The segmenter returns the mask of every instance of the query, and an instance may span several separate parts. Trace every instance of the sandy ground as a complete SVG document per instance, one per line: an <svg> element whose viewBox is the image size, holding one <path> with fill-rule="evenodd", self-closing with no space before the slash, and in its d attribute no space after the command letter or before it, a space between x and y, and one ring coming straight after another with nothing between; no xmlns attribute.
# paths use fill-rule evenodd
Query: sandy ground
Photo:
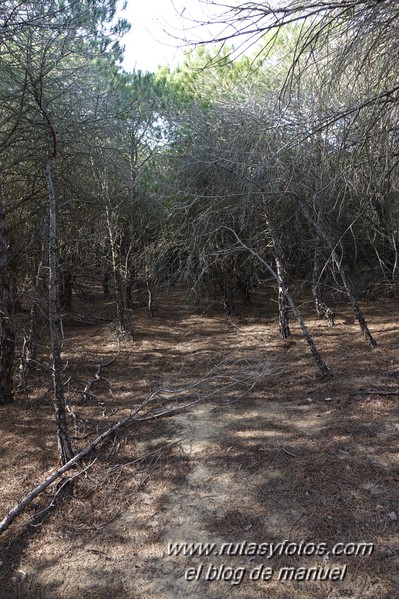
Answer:
<svg viewBox="0 0 399 599"><path fill-rule="evenodd" d="M399 599L399 508L398 411L399 343L397 323L399 312L395 299L363 303L368 323L379 344L373 351L365 344L348 306L336 306L336 325L332 330L313 316L311 305L305 297L301 306L315 340L334 375L330 381L322 379L295 324L290 342L279 339L273 296L260 298L256 306L226 319L219 306L187 307L182 291L173 291L158 297L155 318L150 319L143 307L135 311L133 341L117 344L110 305L94 298L91 304L81 301L65 324L64 371L68 401L76 417L69 422L74 446L79 449L158 388L162 390L140 415L149 416L199 401L187 409L145 420L124 429L94 453L92 467L54 499L55 489L50 489L19 518L2 537L0 598L100 599L112 596L123 599L243 598ZM2 515L56 466L56 451L49 375L43 370L28 382L28 392L19 394L14 405L0 408L2 427L0 490ZM209 555L168 555L169 543L212 544ZM83 387L93 377L100 359L107 360L117 357L93 386L91 398L82 402ZM372 555L355 555L359 543L373 544ZM332 548L341 542L351 555L332 555ZM287 566L295 580L279 580ZM95 326L87 323L97 314L100 318Z"/></svg>

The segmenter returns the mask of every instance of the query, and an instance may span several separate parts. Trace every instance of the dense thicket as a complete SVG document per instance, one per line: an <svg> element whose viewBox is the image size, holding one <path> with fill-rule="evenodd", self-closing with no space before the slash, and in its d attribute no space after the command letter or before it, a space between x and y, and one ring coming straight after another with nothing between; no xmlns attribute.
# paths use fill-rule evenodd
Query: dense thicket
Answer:
<svg viewBox="0 0 399 599"><path fill-rule="evenodd" d="M294 279L310 285L318 313L334 323L330 303L334 293L350 302L368 343L375 345L357 302L376 280L394 286L398 275L398 119L399 85L395 58L399 41L397 5L386 0L348 0L340 2L309 2L247 3L226 9L221 21L230 26L214 46L197 48L175 71L163 66L156 74L126 73L121 69L118 36L128 25L117 20L114 0L52 2L6 0L0 7L0 334L0 403L11 402L17 355L26 376L36 367L38 340L44 328L43 312L47 312L51 330L55 396L61 459L72 457L67 438L61 377L60 317L72 309L74 293L88 283L102 285L104 294L113 296L118 327L123 335L131 335L134 286L142 284L148 289L149 310L155 286L177 280L187 284L195 297L214 296L229 315L237 300L250 305L252 291L266 279L275 280L279 302L280 332L286 338L290 333L289 314L295 314L317 360L317 351L288 289ZM30 325L16 342L15 311L30 309ZM242 34L250 35L253 51L237 58Z"/></svg>

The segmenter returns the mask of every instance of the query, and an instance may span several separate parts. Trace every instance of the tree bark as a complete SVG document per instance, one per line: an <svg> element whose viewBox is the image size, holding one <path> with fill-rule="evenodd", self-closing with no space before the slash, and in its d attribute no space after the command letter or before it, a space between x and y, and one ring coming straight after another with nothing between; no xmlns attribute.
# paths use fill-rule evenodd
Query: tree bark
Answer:
<svg viewBox="0 0 399 599"><path fill-rule="evenodd" d="M148 310L151 317L154 317L153 300L153 293L152 286L150 280L150 279L147 275L146 280L146 284L148 296Z"/></svg>
<svg viewBox="0 0 399 599"><path fill-rule="evenodd" d="M27 344L26 367L25 373L28 374L34 369L37 359L37 347L38 329L40 306L45 290L45 282L46 272L48 269L48 260L49 256L48 247L48 240L49 218L47 213L43 221L42 243L42 255L37 270L35 284L35 288L30 316L30 323L29 336Z"/></svg>
<svg viewBox="0 0 399 599"><path fill-rule="evenodd" d="M115 285L115 297L117 316L120 333L127 336L132 335L132 327L127 306L127 274L122 269L120 262L120 256L116 238L114 231L109 206L106 209L108 234L111 250L112 267Z"/></svg>
<svg viewBox="0 0 399 599"><path fill-rule="evenodd" d="M15 330L12 317L12 300L10 286L10 266L9 251L6 234L5 219L5 211L1 186L0 188L0 404L5 404L13 401L13 377L15 353Z"/></svg>
<svg viewBox="0 0 399 599"><path fill-rule="evenodd" d="M282 339L287 339L291 334L289 326L289 316L288 311L289 307L287 297L283 290L286 288L286 272L281 244L275 229L271 221L270 212L270 207L266 199L263 199L263 203L265 211L265 218L269 233L273 246L273 251L275 260L278 289L279 328Z"/></svg>
<svg viewBox="0 0 399 599"><path fill-rule="evenodd" d="M287 339L291 334L289 324L289 318L288 309L289 307L286 294L284 292L284 288L286 288L286 271L280 243L269 221L269 232L273 244L277 278L278 282L278 296L279 318L279 328L282 339Z"/></svg>
<svg viewBox="0 0 399 599"><path fill-rule="evenodd" d="M320 306L323 302L320 284L321 266L320 246L319 245L320 241L317 234L315 240L313 268L312 273L312 293L315 305L315 309L318 317L321 318L322 315L320 310Z"/></svg>
<svg viewBox="0 0 399 599"><path fill-rule="evenodd" d="M321 240L318 234L316 234L314 252L314 258L312 276L312 281L311 285L313 298L317 315L320 318L327 318L329 328L330 327L334 326L334 312L323 300L323 298L320 281L323 269L322 257L320 248Z"/></svg>
<svg viewBox="0 0 399 599"><path fill-rule="evenodd" d="M105 270L103 274L102 280L102 284L104 299L108 299L110 297L109 284L109 274L108 270Z"/></svg>
<svg viewBox="0 0 399 599"><path fill-rule="evenodd" d="M50 156L46 163L45 172L49 196L49 311L49 315L53 368L54 401L56 417L58 448L60 461L64 464L73 458L74 455L68 434L65 401L64 392L61 373L62 369L61 348L59 334L59 318L57 304L57 214L56 198L52 174L52 164L53 160Z"/></svg>
<svg viewBox="0 0 399 599"><path fill-rule="evenodd" d="M132 329L130 319L128 314L127 301L127 283L125 279L121 273L117 264L114 270L116 302L116 306L118 323L120 331L122 335L132 335Z"/></svg>

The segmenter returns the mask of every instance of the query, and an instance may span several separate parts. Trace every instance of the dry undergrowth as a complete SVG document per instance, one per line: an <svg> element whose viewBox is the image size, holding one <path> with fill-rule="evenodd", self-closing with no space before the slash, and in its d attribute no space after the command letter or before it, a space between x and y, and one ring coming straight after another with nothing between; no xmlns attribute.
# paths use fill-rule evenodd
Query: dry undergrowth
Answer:
<svg viewBox="0 0 399 599"><path fill-rule="evenodd" d="M368 323L380 346L372 352L363 341L347 305L336 306L336 326L332 329L314 318L308 302L301 306L315 339L335 377L328 382L321 379L296 328L291 342L279 340L273 297L261 297L254 309L226 320L218 309L186 309L183 292L173 291L160 296L154 320L142 309L136 310L134 340L117 345L111 305L93 297L91 303L78 299L74 313L65 320L64 359L67 396L74 414L69 423L75 449L81 448L156 389L164 389L143 415L181 406L185 401L204 400L188 410L127 427L91 456L92 465L83 476L61 489L55 501L53 488L29 508L2 538L0 598L47 599L97 598L146 599L212 598L327 599L349 597L361 599L399 599L399 465L397 447L399 428L398 396L386 394L398 390L399 369L397 320L399 312L394 299L364 303ZM29 380L26 394L21 392L13 406L0 407L2 429L0 486L2 515L56 466L56 452L49 372L42 370ZM241 551L241 555L167 556L167 544L178 541L215 543L218 548L224 543L278 543L287 539L296 543L352 543L362 541L376 544L374 553L368 557L278 556L268 559ZM343 581L277 581L280 567L342 567L348 565ZM91 396L82 402L82 391L94 375L100 360L108 361L116 354L117 359L102 372L102 379L91 387ZM273 569L271 580L250 580L252 572L263 565ZM217 571L241 581L205 580ZM197 581L186 581L184 574L190 566L200 573Z"/></svg>

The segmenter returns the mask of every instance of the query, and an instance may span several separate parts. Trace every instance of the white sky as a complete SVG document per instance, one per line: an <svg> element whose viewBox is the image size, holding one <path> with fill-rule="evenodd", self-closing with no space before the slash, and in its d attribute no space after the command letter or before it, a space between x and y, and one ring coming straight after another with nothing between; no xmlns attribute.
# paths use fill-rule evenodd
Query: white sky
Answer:
<svg viewBox="0 0 399 599"><path fill-rule="evenodd" d="M125 47L125 57L123 65L127 71L138 70L155 72L158 66L168 65L175 66L182 61L184 49L190 48L188 42L194 41L198 43L226 36L235 36L237 32L235 18L229 25L225 18L229 5L234 5L237 0L127 0L127 9L120 14L131 23L130 32L121 40ZM235 42L235 57L248 51L252 53L253 47L259 40L259 32L256 25L261 23L257 17L254 21L249 18L240 22L240 31L246 30L247 34L230 40L229 45ZM269 0L269 4L273 5L278 0ZM209 23L206 26L197 23Z"/></svg>
<svg viewBox="0 0 399 599"><path fill-rule="evenodd" d="M184 41L180 41L185 36L184 29L190 25L189 16L194 15L199 19L202 15L200 0L140 0L127 0L127 8L121 16L127 18L131 24L131 31L123 38L122 42L125 46L125 53L124 68L128 71L135 69L155 71L159 65L170 64L174 65L182 58ZM201 33L190 32L190 38L200 39ZM201 32L206 37L206 30ZM184 16L179 16L178 11Z"/></svg>
<svg viewBox="0 0 399 599"><path fill-rule="evenodd" d="M225 25L222 15L225 11L224 5L234 4L234 0L226 1L220 0L171 0L127 0L127 8L120 16L127 18L131 25L131 31L121 40L125 47L125 59L123 65L127 71L138 70L146 70L154 72L158 66L168 64L175 66L183 57L183 49L190 47L184 40L200 42L212 40L220 35L231 34L235 30ZM213 25L201 26L195 23L210 23Z"/></svg>

